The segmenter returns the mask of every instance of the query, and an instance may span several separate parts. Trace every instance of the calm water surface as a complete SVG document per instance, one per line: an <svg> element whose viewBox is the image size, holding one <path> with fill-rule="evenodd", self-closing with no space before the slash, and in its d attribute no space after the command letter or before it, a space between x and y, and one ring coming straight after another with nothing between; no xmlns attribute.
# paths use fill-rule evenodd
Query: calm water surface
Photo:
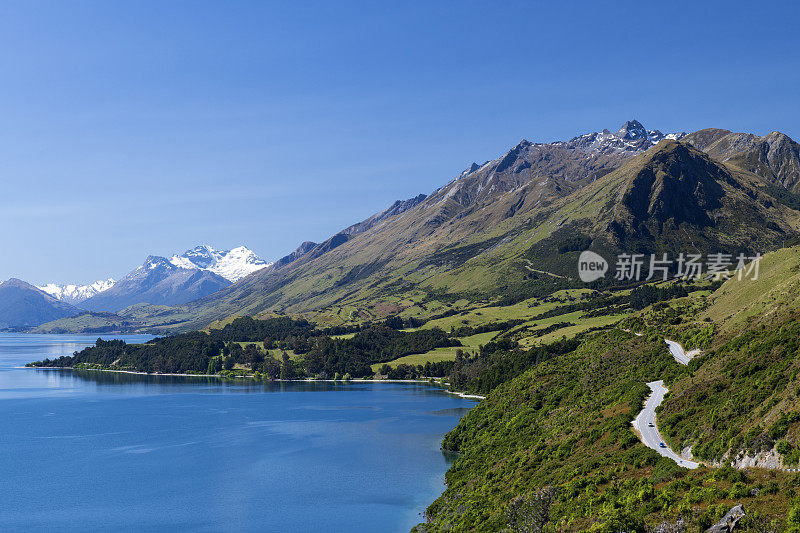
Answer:
<svg viewBox="0 0 800 533"><path fill-rule="evenodd" d="M422 519L419 513L443 491L443 476L449 462L439 449L440 440L475 403L422 384L294 384L251 385L226 383L214 379L143 376L109 373L14 368L33 360L69 354L93 343L97 336L0 334L0 531L52 530L57 531L361 531L407 531ZM122 336L130 342L141 342L149 337Z"/></svg>

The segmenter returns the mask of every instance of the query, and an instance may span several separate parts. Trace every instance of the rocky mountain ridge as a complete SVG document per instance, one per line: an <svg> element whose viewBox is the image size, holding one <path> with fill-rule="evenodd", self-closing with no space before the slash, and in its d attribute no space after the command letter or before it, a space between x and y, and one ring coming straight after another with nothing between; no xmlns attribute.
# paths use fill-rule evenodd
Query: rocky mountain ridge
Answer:
<svg viewBox="0 0 800 533"><path fill-rule="evenodd" d="M195 299L204 297L231 284L229 280L209 270L203 270L196 268L184 268L176 265L168 259L158 256L149 256L144 263L118 281L113 287L88 299L81 303L82 308L91 311L117 312L128 306L142 303L156 305L179 305Z"/></svg>
<svg viewBox="0 0 800 533"><path fill-rule="evenodd" d="M59 300L75 305L99 293L112 287L116 282L112 277L105 280L99 280L88 285L81 285L67 284L61 285L53 283L37 286L37 288L49 294Z"/></svg>
<svg viewBox="0 0 800 533"><path fill-rule="evenodd" d="M306 243L290 256L222 291L181 307L182 316L197 316L196 326L234 314L251 314L269 310L296 312L343 306L378 306L384 298L396 298L411 291L444 291L452 294L518 292L531 283L528 267L570 277L577 260L571 247L589 245L609 253L629 248L648 252L690 250L738 252L773 247L797 234L800 204L793 194L764 176L714 158L691 143L694 134L665 134L645 128L637 121L628 121L615 133L587 134L560 143L534 143L524 140L498 158L479 165L475 163L429 196L417 195L335 235L321 244Z"/></svg>

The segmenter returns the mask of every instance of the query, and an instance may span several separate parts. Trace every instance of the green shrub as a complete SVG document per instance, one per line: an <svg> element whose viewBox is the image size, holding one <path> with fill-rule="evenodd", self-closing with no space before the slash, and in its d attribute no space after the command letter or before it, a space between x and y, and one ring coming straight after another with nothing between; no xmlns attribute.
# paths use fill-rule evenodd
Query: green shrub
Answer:
<svg viewBox="0 0 800 533"><path fill-rule="evenodd" d="M796 527L800 527L800 503L797 503L790 509L787 515L787 525Z"/></svg>

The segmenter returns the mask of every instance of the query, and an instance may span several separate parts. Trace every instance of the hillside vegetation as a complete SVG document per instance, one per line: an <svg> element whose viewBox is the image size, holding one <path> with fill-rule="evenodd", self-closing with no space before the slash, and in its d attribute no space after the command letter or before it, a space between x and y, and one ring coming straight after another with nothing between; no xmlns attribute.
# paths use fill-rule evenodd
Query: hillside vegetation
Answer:
<svg viewBox="0 0 800 533"><path fill-rule="evenodd" d="M497 387L444 438L443 447L462 453L447 475L447 490L428 510L428 523L418 526L418 531L518 531L518 516L534 516L548 493L548 529L563 531L643 531L658 524L683 524L683 530L704 530L735 504L743 504L748 514L741 531L774 531L800 524L800 501L797 497L800 475L780 469L799 466L800 448L800 313L796 304L800 270L797 266L800 247L768 254L762 261L758 281L731 279L715 289L693 291L687 296L655 303L624 320L618 328L583 338L575 351L533 362L522 375ZM686 471L642 445L630 425L649 390L644 383L662 378L671 390L659 412L659 427L676 451L690 446L695 458L709 465L694 471ZM702 347L705 351L686 367L676 363L663 344L664 336Z"/></svg>
<svg viewBox="0 0 800 533"><path fill-rule="evenodd" d="M498 387L460 422L457 428L445 437L442 447L462 453L447 474L447 491L428 508L429 523L417 527L418 531L516 531L512 512L515 506L535 506L536 495L547 488L555 493L547 524L555 531L643 531L646 525L683 520L693 527L707 528L736 503L744 503L754 520L784 520L800 476L775 471L700 469L689 472L641 445L630 424L649 390L644 383L658 378L673 382L686 378L692 371L675 363L658 337L639 337L617 330L585 340L575 352L542 362L517 378Z"/></svg>

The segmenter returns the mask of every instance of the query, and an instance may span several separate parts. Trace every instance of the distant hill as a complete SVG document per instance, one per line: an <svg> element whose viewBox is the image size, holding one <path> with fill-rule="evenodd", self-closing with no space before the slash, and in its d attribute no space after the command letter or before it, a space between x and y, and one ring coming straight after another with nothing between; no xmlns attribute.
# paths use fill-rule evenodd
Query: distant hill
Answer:
<svg viewBox="0 0 800 533"><path fill-rule="evenodd" d="M143 265L126 275L111 288L96 295L80 304L82 308L91 311L117 312L129 306L142 303L160 305L179 305L194 299L201 298L228 286L232 283L222 276L206 270L182 268L172 263L164 257L149 256Z"/></svg>
<svg viewBox="0 0 800 533"><path fill-rule="evenodd" d="M685 140L716 159L757 174L768 181L793 193L800 193L800 145L785 134L778 132L772 132L763 137L745 133L736 133L721 129L704 129L687 136Z"/></svg>
<svg viewBox="0 0 800 533"><path fill-rule="evenodd" d="M81 310L81 314L46 322L25 331L30 333L41 334L57 334L72 333L85 334L108 333L130 333L138 331L142 324L133 319L127 318L114 313L94 312L89 312Z"/></svg>
<svg viewBox="0 0 800 533"><path fill-rule="evenodd" d="M39 325L46 322L80 314L82 311L71 305L60 301L32 285L16 278L12 278L0 284L0 330L5 329L15 330Z"/></svg>

